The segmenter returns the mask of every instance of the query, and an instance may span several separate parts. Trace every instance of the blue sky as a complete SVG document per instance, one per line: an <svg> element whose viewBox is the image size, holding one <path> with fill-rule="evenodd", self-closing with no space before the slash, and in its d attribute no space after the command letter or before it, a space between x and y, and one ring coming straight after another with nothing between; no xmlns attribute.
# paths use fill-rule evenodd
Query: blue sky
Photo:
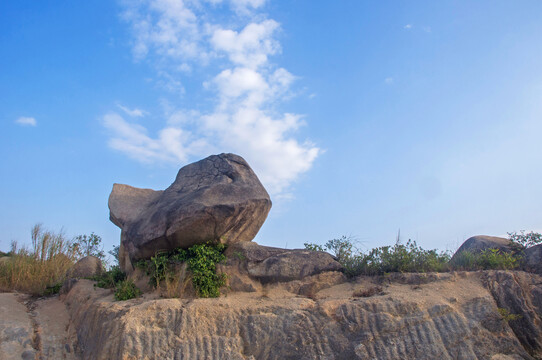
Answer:
<svg viewBox="0 0 542 360"><path fill-rule="evenodd" d="M356 237L363 248L393 244L399 228L403 239L413 239L425 248L454 249L473 234L505 235L508 231L542 230L542 147L539 140L542 133L542 2L538 1L306 1L240 0L28 1L0 2L0 179L0 249L7 250L12 239L28 244L32 225L39 222L56 231L63 229L68 237L94 232L103 237L106 250L119 242L120 230L108 220L107 200L114 182L161 190L170 185L180 167L214 153L236 152L250 163L272 196L273 208L255 241L266 245L293 248L308 242L322 243L345 234Z"/></svg>

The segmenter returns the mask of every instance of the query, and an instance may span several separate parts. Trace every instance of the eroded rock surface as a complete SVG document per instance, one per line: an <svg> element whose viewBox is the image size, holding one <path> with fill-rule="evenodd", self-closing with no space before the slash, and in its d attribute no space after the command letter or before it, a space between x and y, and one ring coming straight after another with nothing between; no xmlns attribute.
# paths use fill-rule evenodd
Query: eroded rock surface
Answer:
<svg viewBox="0 0 542 360"><path fill-rule="evenodd" d="M524 258L523 266L526 271L542 274L542 244L539 244L526 249L523 254Z"/></svg>
<svg viewBox="0 0 542 360"><path fill-rule="evenodd" d="M534 299L540 290L541 277L521 272L467 272L450 274L431 274L420 281L419 276L407 274L385 284L377 277L359 277L355 281L336 283L329 287L306 296L291 293L288 288L292 282L270 285L251 293L234 292L217 299L153 299L148 296L123 302L114 302L111 292L92 288L92 282L80 280L65 298L76 329L83 359L375 359L539 359L536 347L524 347L530 340L516 336L523 328L515 329L512 321L504 321L497 308L512 304L494 298L494 289L508 286L509 277L524 277L530 285L521 289L530 291ZM375 296L357 297L360 289L374 287L377 281L384 289ZM538 319L536 304L525 302L525 311ZM519 297L523 296L513 288L507 296ZM314 276L314 282L321 281L316 279L329 273ZM509 293L501 288L497 293Z"/></svg>
<svg viewBox="0 0 542 360"><path fill-rule="evenodd" d="M109 199L110 217L113 222L122 229L119 255L122 269L131 273L133 261L150 258L158 251L175 249L179 247L187 248L193 245L210 241L220 241L228 244L251 241L255 236L264 222L271 207L271 201L267 192L244 159L234 154L221 154L212 156L181 168L173 184L164 191L155 191L147 189L139 189L124 185L115 184Z"/></svg>

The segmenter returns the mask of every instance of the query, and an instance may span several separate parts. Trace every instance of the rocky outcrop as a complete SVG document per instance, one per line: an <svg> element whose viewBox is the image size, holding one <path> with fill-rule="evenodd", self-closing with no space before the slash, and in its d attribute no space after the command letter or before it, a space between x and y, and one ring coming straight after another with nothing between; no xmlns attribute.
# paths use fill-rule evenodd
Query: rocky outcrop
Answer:
<svg viewBox="0 0 542 360"><path fill-rule="evenodd" d="M92 288L92 282L80 280L65 298L78 338L78 348L83 359L358 359L538 359L537 336L530 327L518 326L502 317L497 308L508 306L511 313L517 311L532 317L527 321L539 321L538 308L534 300L541 289L541 276L519 272L467 272L449 274L430 274L426 276L402 274L398 283L393 278L359 277L352 281L336 283L329 287L304 296L289 291L291 282L264 286L261 290L252 293L234 292L217 299L155 299L148 296L123 302L113 302L112 294L105 290ZM508 292L509 280L516 277L523 278L528 286L520 285L522 291L528 291L532 301L521 300L523 294L513 287ZM383 290L361 297L361 290L374 288L377 283ZM511 306L512 298L518 298L525 308ZM313 277L313 282L323 281L324 273Z"/></svg>
<svg viewBox="0 0 542 360"><path fill-rule="evenodd" d="M523 255L523 266L526 271L542 274L542 244L539 244L528 248L524 250Z"/></svg>
<svg viewBox="0 0 542 360"><path fill-rule="evenodd" d="M485 286L489 289L499 308L504 309L506 313L515 315L517 318L508 322L509 325L525 349L536 358L542 358L542 277L523 272L492 271L484 273L482 277Z"/></svg>
<svg viewBox="0 0 542 360"><path fill-rule="evenodd" d="M132 269L131 263L136 260L151 258L157 251L174 249L179 247L187 248L195 244L216 241L229 244L251 241L255 236L264 222L271 207L271 201L268 194L250 167L242 157L232 154L214 155L180 169L173 184L164 191L155 191L147 189L139 189L124 185L115 184L109 199L110 219L122 229L119 256L122 268L129 273Z"/></svg>
<svg viewBox="0 0 542 360"><path fill-rule="evenodd" d="M459 255L466 251L473 253L478 253L487 249L497 249L503 252L514 252L519 250L518 245L514 246L514 245L509 239L497 237L482 235L478 235L469 238L460 246L452 257L451 262L453 263L455 259L457 259Z"/></svg>
<svg viewBox="0 0 542 360"><path fill-rule="evenodd" d="M360 277L347 281L338 277L339 272L327 272L288 282L263 285L254 292L231 291L218 299L163 299L152 293L127 301L114 301L112 290L95 288L93 281L82 279L64 296L27 301L14 294L0 294L0 358L5 359L197 359L380 359L385 360L422 359L483 359L494 360L542 358L541 350L542 276L518 271L480 271L433 274L394 274L378 277ZM298 291L305 285L313 285L312 290L305 293Z"/></svg>

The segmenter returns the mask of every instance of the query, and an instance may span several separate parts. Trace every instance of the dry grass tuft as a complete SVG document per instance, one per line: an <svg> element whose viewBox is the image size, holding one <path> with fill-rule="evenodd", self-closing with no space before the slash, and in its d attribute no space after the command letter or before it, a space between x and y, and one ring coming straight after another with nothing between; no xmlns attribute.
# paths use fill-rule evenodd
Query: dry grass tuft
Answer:
<svg viewBox="0 0 542 360"><path fill-rule="evenodd" d="M57 234L46 230L39 223L31 229L32 247L31 249L24 247L19 248L17 242L12 242L12 246L9 260L4 260L0 265L0 290L7 291L11 291L15 290L35 295L42 295L46 292L47 288L54 287L64 280L66 272L73 264L76 256L71 241L67 240L61 232Z"/></svg>
<svg viewBox="0 0 542 360"><path fill-rule="evenodd" d="M172 272L167 274L165 279L163 283L160 287L161 289L161 295L166 298L181 298L185 297L193 292L191 285L192 279L187 269L187 264L183 264Z"/></svg>

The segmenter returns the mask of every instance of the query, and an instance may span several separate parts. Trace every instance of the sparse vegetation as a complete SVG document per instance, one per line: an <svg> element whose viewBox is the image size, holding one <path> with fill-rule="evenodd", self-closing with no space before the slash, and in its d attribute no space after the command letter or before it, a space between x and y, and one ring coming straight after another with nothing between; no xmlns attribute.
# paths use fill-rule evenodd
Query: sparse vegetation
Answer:
<svg viewBox="0 0 542 360"><path fill-rule="evenodd" d="M450 257L449 252L439 252L436 250L425 250L417 245L416 242L409 240L404 245L398 240L394 246L386 246L372 249L366 253L359 251L355 246L353 239L342 235L341 238L330 240L323 246L305 243L305 247L310 250L316 250L321 251L325 249L333 253L344 268L345 274L350 277L360 275L376 275L394 272L440 272L448 270L448 264Z"/></svg>
<svg viewBox="0 0 542 360"><path fill-rule="evenodd" d="M100 236L96 235L94 232L89 235L79 235L75 237L72 244L73 250L77 255L78 259L87 256L94 256L98 258L103 261L105 260L105 255L102 244L102 240Z"/></svg>
<svg viewBox="0 0 542 360"><path fill-rule="evenodd" d="M476 270L510 270L518 267L520 259L519 254L504 252L498 249L487 249L480 252L474 253L470 251L464 251L456 255L451 264L451 268L455 270L467 270L471 271Z"/></svg>
<svg viewBox="0 0 542 360"><path fill-rule="evenodd" d="M181 278L177 276L173 270L175 264L187 263L193 285L199 297L216 297L220 296L220 288L225 285L226 279L226 274L216 274L216 265L225 259L224 253L225 245L208 243L195 245L186 250L180 248L170 252L162 252L158 253L149 260L143 260L136 263L136 267L144 269L150 277L151 285L158 289L162 283L166 283L167 293L173 293L172 289L176 288L174 281L185 282L186 276Z"/></svg>
<svg viewBox="0 0 542 360"><path fill-rule="evenodd" d="M518 314L511 314L508 309L499 307L497 310L499 314L504 322L509 323L510 321L514 321L522 318L522 316Z"/></svg>
<svg viewBox="0 0 542 360"><path fill-rule="evenodd" d="M141 292L134 283L133 281L128 279L122 281L117 284L116 289L114 296L116 301L122 301L131 299L136 298L141 295Z"/></svg>
<svg viewBox="0 0 542 360"><path fill-rule="evenodd" d="M519 245L524 248L528 248L542 243L542 234L533 232L526 233L522 229L519 234L515 232L508 233L509 239L513 242Z"/></svg>
<svg viewBox="0 0 542 360"><path fill-rule="evenodd" d="M77 258L77 254L74 250L72 242L66 239L62 232L56 233L44 229L41 224L37 224L32 228L31 233L32 247L29 249L25 247L19 247L17 243L13 241L10 253L11 255L9 261L5 261L0 267L0 287L4 290L15 290L35 295L43 295L57 289L64 279L66 272L73 264Z"/></svg>
<svg viewBox="0 0 542 360"><path fill-rule="evenodd" d="M116 265L111 267L108 271L103 272L99 275L89 279L96 281L96 286L102 288L116 288L117 284L125 280L126 280L126 274L122 271L118 265Z"/></svg>

